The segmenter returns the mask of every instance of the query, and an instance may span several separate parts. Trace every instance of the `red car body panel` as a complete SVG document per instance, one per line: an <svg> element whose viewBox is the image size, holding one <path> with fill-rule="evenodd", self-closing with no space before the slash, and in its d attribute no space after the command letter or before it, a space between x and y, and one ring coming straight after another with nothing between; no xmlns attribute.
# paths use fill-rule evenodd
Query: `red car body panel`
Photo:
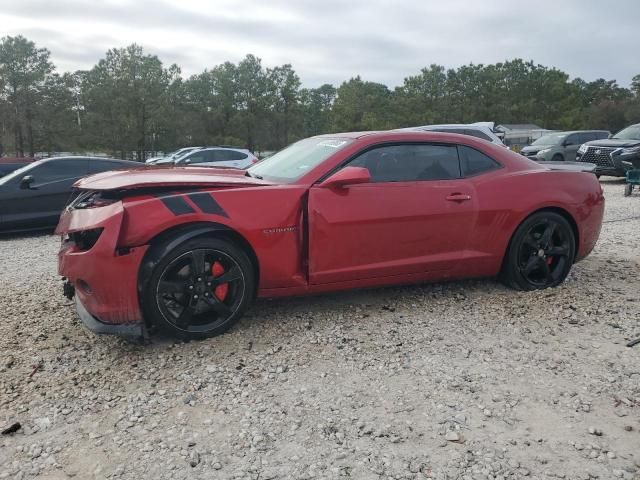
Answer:
<svg viewBox="0 0 640 480"><path fill-rule="evenodd" d="M77 182L77 187L88 190L117 190L138 189L148 187L185 187L189 186L198 187L234 186L245 185L263 185L269 183L254 178L245 176L245 171L236 169L226 168L191 167L187 168L175 167L165 168L153 166L136 170L121 170L104 172L84 178Z"/></svg>
<svg viewBox="0 0 640 480"><path fill-rule="evenodd" d="M103 173L80 181L77 186L84 190L131 191L123 199L102 207L69 210L62 215L57 232L63 235L103 227L103 232L92 249L81 251L72 243L64 243L59 255L59 273L71 280L86 310L104 323L134 323L142 321L137 278L144 255L157 236L171 229L190 224L220 225L243 238L256 258L259 276L257 296L264 297L297 295L354 288L470 277L495 276L500 270L508 244L518 225L534 211L546 208L559 210L570 216L578 234L577 261L591 252L599 235L604 209L602 190L594 174L582 172L552 171L508 150L468 136L430 132L369 132L334 135L330 137L348 137L354 140L292 184L274 184L244 176L244 171L182 168ZM494 158L503 168L473 177L442 181L366 183L338 189L325 186L321 183L355 154L372 146L402 142L436 142L470 146Z"/></svg>

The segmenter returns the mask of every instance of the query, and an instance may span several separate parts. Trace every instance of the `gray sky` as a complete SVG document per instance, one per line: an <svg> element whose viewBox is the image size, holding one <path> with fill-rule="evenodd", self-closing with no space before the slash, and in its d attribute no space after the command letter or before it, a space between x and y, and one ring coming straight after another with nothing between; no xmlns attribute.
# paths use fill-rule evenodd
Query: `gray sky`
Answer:
<svg viewBox="0 0 640 480"><path fill-rule="evenodd" d="M518 57L548 66L553 66L589 81L597 78L616 79L621 85L628 86L632 77L640 72L638 29L640 25L640 0L504 0L344 0L167 0L161 1L139 0L0 0L0 36L21 34L52 51L52 60L61 72L90 68L111 48L137 43L169 64L178 63L185 77L228 60L237 62L248 53L258 55L267 67L291 62L305 86L314 87L326 82L336 84L358 74L365 79L396 86L406 77L433 63L454 67L469 63L493 63Z"/></svg>

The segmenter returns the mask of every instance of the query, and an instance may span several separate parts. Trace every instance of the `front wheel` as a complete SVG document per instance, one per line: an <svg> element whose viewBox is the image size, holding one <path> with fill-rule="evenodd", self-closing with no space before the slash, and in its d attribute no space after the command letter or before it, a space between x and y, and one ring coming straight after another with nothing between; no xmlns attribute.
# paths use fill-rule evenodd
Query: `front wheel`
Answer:
<svg viewBox="0 0 640 480"><path fill-rule="evenodd" d="M154 266L144 292L142 303L145 317L160 329L174 336L185 339L199 339L214 336L224 332L239 319L252 300L255 287L255 275L251 262L245 252L232 243L222 239L200 237L186 241L172 250L157 262Z"/></svg>
<svg viewBox="0 0 640 480"><path fill-rule="evenodd" d="M552 161L556 162L560 162L564 161L564 157L560 154L556 154L552 157Z"/></svg>
<svg viewBox="0 0 640 480"><path fill-rule="evenodd" d="M553 212L538 212L526 219L517 229L511 241L507 251L502 273L502 278L507 285L513 288L521 290L533 290L554 287L563 282L566 278L574 261L576 248L574 231L568 221L562 216Z"/></svg>

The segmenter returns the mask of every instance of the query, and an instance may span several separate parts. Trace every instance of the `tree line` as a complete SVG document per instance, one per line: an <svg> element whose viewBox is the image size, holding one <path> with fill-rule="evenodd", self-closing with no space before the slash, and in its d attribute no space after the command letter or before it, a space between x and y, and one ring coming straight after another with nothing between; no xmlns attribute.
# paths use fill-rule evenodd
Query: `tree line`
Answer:
<svg viewBox="0 0 640 480"><path fill-rule="evenodd" d="M471 64L452 69L433 64L404 79L403 84L393 88L355 76L338 86L327 84L314 88L305 88L291 65L264 67L260 58L250 54L237 63L226 62L184 79L177 64L166 66L157 56L148 54L138 45L112 49L90 69L59 73L50 59L50 51L21 36L0 39L0 154L33 155L37 152L96 151L142 160L148 151L169 151L182 146L222 144L240 145L253 150L276 150L298 139L322 133L396 128L437 123L468 123L478 121L494 121L498 123L535 123L545 128L558 129L602 128L613 131L640 120L640 74L633 78L630 88L621 87L615 80L600 79L589 82L571 76L560 70L517 59L489 65Z"/></svg>

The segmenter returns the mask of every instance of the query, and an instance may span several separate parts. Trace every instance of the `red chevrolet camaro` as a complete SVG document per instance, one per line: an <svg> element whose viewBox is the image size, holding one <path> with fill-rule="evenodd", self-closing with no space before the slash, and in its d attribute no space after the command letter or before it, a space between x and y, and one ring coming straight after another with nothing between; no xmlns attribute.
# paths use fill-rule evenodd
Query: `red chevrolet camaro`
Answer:
<svg viewBox="0 0 640 480"><path fill-rule="evenodd" d="M76 184L81 193L62 215L57 231L64 239L59 255L59 273L67 279L65 294L75 297L80 318L95 332L139 336L158 328L184 338L200 338L222 333L235 322L256 297L291 296L364 287L478 277L500 276L508 286L525 291L556 286L566 278L572 265L590 253L599 237L604 209L604 195L595 175L570 164L547 167L475 137L444 133L388 131L325 135L301 140L247 170L192 168L154 169L108 172L89 177Z"/></svg>

